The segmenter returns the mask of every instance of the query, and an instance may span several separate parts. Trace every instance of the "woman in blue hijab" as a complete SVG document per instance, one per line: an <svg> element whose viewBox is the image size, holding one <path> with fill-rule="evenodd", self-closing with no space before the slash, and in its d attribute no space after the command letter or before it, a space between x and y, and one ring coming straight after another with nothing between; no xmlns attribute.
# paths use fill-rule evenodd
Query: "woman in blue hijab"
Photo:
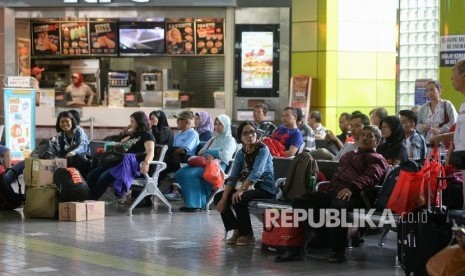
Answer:
<svg viewBox="0 0 465 276"><path fill-rule="evenodd" d="M212 191L212 185L203 179L204 167L195 167L187 166L178 170L175 176L182 189L182 196L186 205L180 208L181 211L192 212L198 211L206 207L207 199ZM223 171L225 168L227 163L231 160L236 148L236 142L231 133L231 120L227 115L221 114L214 120L214 128L216 135L209 140L207 142L203 148L199 151L199 155L203 155L209 159L219 159Z"/></svg>

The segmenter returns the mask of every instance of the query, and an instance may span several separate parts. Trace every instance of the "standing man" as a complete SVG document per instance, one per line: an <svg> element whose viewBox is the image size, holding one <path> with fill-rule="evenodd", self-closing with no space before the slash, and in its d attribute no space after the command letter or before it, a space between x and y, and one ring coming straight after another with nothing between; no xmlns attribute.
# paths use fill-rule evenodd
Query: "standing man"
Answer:
<svg viewBox="0 0 465 276"><path fill-rule="evenodd" d="M430 139L430 142L434 142L436 144L443 140L449 141L453 139L454 145L454 151L465 151L465 99L461 104L459 110L457 119L455 132L444 133L437 135ZM460 93L465 96L465 60L463 57L455 64L452 70L452 74L451 78L452 84L456 91ZM463 178L463 195L465 199L465 178ZM465 169L461 168L462 175L465 175ZM465 200L464 202L464 209L465 207Z"/></svg>
<svg viewBox="0 0 465 276"><path fill-rule="evenodd" d="M260 103L253 106L253 113L254 125L257 130L257 138L262 138L264 137L271 136L276 129L277 127L273 124L270 122L265 120L268 109L268 106L262 103Z"/></svg>
<svg viewBox="0 0 465 276"><path fill-rule="evenodd" d="M418 160L424 160L426 157L426 143L422 135L417 132L415 128L418 121L418 117L413 111L409 110L399 110L400 120L405 133L405 137L403 142L406 148L409 159Z"/></svg>
<svg viewBox="0 0 465 276"><path fill-rule="evenodd" d="M302 134L297 127L297 110L292 107L286 107L281 115L282 119L283 125L279 126L273 134L271 138L276 140L283 144L285 148L285 153L286 157L290 157L296 155L303 143L303 139Z"/></svg>
<svg viewBox="0 0 465 276"><path fill-rule="evenodd" d="M42 72L46 69L36 66L31 69L31 77L33 77L35 79L33 83L33 88L35 89L36 93L36 105L37 107L40 103L40 90L39 83L42 78Z"/></svg>

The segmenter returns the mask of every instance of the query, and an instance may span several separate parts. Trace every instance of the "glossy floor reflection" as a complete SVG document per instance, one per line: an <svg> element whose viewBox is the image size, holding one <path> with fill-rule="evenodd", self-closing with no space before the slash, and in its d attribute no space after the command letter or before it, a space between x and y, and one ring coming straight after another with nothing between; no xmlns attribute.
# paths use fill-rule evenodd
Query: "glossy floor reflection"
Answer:
<svg viewBox="0 0 465 276"><path fill-rule="evenodd" d="M165 207L161 205L157 211L147 207L134 209L134 217L127 216L127 205L106 205L107 216L104 220L81 222L65 222L48 219L22 219L22 210L10 212L0 212L0 275L167 275L298 275L304 273L314 275L403 275L402 269L396 266L395 233L389 233L385 247L377 247L379 234L369 236L361 247L348 250L348 262L341 264L328 264L326 260L330 252L326 250L315 250L305 256L303 261L288 263L274 263L272 253L262 251L260 240L262 228L261 223L253 217L254 232L257 240L254 246L244 247L226 246L223 241L224 233L220 216L216 211L191 213L182 213L177 211L179 206L173 206L173 214L167 214Z"/></svg>

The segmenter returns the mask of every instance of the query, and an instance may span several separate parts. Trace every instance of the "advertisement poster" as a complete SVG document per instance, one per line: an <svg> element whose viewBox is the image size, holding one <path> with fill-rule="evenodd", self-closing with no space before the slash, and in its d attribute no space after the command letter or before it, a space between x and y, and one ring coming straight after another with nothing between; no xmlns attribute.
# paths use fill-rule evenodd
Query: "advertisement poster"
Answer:
<svg viewBox="0 0 465 276"><path fill-rule="evenodd" d="M310 76L302 75L298 75L291 78L290 86L289 105L293 107L298 107L302 109L304 115L308 114L310 103L311 89L312 79Z"/></svg>
<svg viewBox="0 0 465 276"><path fill-rule="evenodd" d="M48 55L52 54L53 55L60 54L59 41L59 33L60 31L58 22L51 22L43 23L33 22L31 24L31 28L33 47L33 51L34 55L43 55L48 54Z"/></svg>
<svg viewBox="0 0 465 276"><path fill-rule="evenodd" d="M62 55L89 55L89 50L88 31L87 22L63 22L60 25L61 31L61 35Z"/></svg>
<svg viewBox="0 0 465 276"><path fill-rule="evenodd" d="M453 67L458 60L465 57L465 35L450 35L446 36L440 36L440 67Z"/></svg>
<svg viewBox="0 0 465 276"><path fill-rule="evenodd" d="M268 89L273 87L273 32L242 32L241 69L242 69L241 84L241 88L264 88Z"/></svg>
<svg viewBox="0 0 465 276"><path fill-rule="evenodd" d="M107 55L112 55L117 54L116 46L117 36L117 22L90 22L89 25L90 37L91 41L90 48L91 54Z"/></svg>
<svg viewBox="0 0 465 276"><path fill-rule="evenodd" d="M224 34L223 21L219 22L196 22L196 53L201 55L206 54L224 54Z"/></svg>
<svg viewBox="0 0 465 276"><path fill-rule="evenodd" d="M194 54L195 47L194 46L194 41L193 22L166 22L166 54Z"/></svg>
<svg viewBox="0 0 465 276"><path fill-rule="evenodd" d="M16 42L17 64L18 76L30 76L30 56L31 52L30 47L30 40L28 39L17 39Z"/></svg>
<svg viewBox="0 0 465 276"><path fill-rule="evenodd" d="M35 90L24 88L4 88L4 95L5 127L5 136L6 146L10 149L11 159L13 161L20 161L29 156L31 152L35 147Z"/></svg>
<svg viewBox="0 0 465 276"><path fill-rule="evenodd" d="M415 95L414 104L417 105L422 105L429 101L426 91L427 83L433 79L416 79L415 82ZM409 102L408 98L402 97L404 95L401 95L401 105L407 106L411 106L412 104L413 103Z"/></svg>

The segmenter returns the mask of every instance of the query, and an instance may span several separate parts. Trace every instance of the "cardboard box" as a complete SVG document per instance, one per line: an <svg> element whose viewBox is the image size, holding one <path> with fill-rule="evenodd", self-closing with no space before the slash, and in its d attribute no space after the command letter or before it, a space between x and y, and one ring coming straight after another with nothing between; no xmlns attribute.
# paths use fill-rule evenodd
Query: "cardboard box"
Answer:
<svg viewBox="0 0 465 276"><path fill-rule="evenodd" d="M94 220L103 219L105 216L105 201L86 201L84 202L65 202L59 203L59 220L68 221L79 221Z"/></svg>
<svg viewBox="0 0 465 276"><path fill-rule="evenodd" d="M25 166L24 173L25 181L27 186L44 186L53 184L53 175L57 168L67 168L67 160L61 158L49 159L27 158L25 161Z"/></svg>

